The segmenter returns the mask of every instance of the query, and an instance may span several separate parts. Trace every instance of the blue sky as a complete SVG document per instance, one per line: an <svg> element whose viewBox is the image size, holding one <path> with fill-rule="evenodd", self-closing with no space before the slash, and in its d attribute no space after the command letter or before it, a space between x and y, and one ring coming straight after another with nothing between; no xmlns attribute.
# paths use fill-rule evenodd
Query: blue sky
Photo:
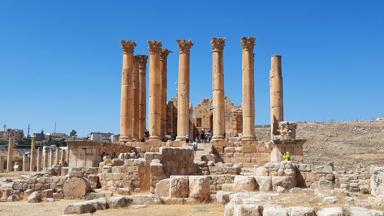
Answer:
<svg viewBox="0 0 384 216"><path fill-rule="evenodd" d="M213 37L224 37L228 40L224 53L225 92L237 104L241 104L241 53L240 38L244 36L256 36L255 67L256 124L269 124L269 71L271 54L279 54L283 56L285 119L292 121L315 121L371 119L384 114L384 2L379 0L363 1L336 1L332 0L312 1L299 0L249 1L129 1L76 0L60 1L38 0L34 1L0 0L0 124L8 127L26 129L29 122L32 132L43 130L52 132L56 121L58 131L67 133L74 128L83 136L91 131L106 131L119 133L120 92L122 53L119 41L123 39L131 39L137 42L136 54L147 54L147 40L162 40L165 47L173 51L168 60L168 98L175 96L178 62L177 39L191 39L194 45L191 51L191 102L197 105L203 98L211 97L211 50L209 41Z"/></svg>

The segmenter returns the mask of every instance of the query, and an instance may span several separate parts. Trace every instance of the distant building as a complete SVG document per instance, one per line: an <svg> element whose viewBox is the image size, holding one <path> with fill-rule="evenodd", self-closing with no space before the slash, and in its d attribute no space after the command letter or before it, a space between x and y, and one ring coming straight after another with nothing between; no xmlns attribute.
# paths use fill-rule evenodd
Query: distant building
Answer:
<svg viewBox="0 0 384 216"><path fill-rule="evenodd" d="M114 133L106 132L92 132L88 135L89 139L89 140L96 141L112 142L111 141L111 137L113 134Z"/></svg>
<svg viewBox="0 0 384 216"><path fill-rule="evenodd" d="M110 138L112 143L118 143L119 141L119 139L120 135L118 134L114 135L110 135L112 136Z"/></svg>
<svg viewBox="0 0 384 216"><path fill-rule="evenodd" d="M52 139L65 139L69 137L67 134L63 133L60 133L56 132L54 133L46 133L45 136L47 136L51 138Z"/></svg>
<svg viewBox="0 0 384 216"><path fill-rule="evenodd" d="M24 134L22 129L11 129L9 128L4 131L0 131L0 140L7 141L9 140L9 138L11 135L14 136L15 140L16 143L24 138Z"/></svg>

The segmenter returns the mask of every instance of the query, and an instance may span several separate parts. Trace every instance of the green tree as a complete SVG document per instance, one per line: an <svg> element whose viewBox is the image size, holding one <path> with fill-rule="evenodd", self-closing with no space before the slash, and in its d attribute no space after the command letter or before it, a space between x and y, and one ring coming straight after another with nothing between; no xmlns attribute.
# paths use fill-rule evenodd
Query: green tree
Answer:
<svg viewBox="0 0 384 216"><path fill-rule="evenodd" d="M77 136L77 131L73 129L72 130L70 133L70 137L74 137Z"/></svg>

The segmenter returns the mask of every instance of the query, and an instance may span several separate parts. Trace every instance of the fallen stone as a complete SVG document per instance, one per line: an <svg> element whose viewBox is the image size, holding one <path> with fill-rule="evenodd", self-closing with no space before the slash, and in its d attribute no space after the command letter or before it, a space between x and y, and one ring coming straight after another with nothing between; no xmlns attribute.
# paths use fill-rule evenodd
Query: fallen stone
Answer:
<svg viewBox="0 0 384 216"><path fill-rule="evenodd" d="M332 207L328 208L324 208L320 210L317 212L317 216L344 216L345 214L345 212L343 208L339 207Z"/></svg>
<svg viewBox="0 0 384 216"><path fill-rule="evenodd" d="M129 203L132 200L130 200L125 197L119 196L112 196L114 197L110 197L108 201L108 206L111 208L118 208L127 207Z"/></svg>
<svg viewBox="0 0 384 216"><path fill-rule="evenodd" d="M159 196L152 194L148 194L150 195L136 195L124 196L128 199L131 200L133 205L156 205L161 204L161 200Z"/></svg>
<svg viewBox="0 0 384 216"><path fill-rule="evenodd" d="M263 214L261 215L266 216L288 216L288 210L279 206L271 205L267 205L269 206L264 206Z"/></svg>
<svg viewBox="0 0 384 216"><path fill-rule="evenodd" d="M246 176L236 175L234 179L233 188L235 192L242 192L253 191L257 190L258 186L256 181L254 177L250 176Z"/></svg>
<svg viewBox="0 0 384 216"><path fill-rule="evenodd" d="M263 216L263 206L255 204L239 204L234 206L234 216Z"/></svg>
<svg viewBox="0 0 384 216"><path fill-rule="evenodd" d="M170 184L170 179L162 179L164 180L160 180L156 185L154 193L159 196L162 197L168 197L169 195L170 186L169 182Z"/></svg>
<svg viewBox="0 0 384 216"><path fill-rule="evenodd" d="M313 208L307 207L290 207L289 210L289 216L316 216L316 214Z"/></svg>
<svg viewBox="0 0 384 216"><path fill-rule="evenodd" d="M64 197L67 198L80 198L84 197L87 193L91 191L91 187L88 181L83 178L75 177L69 177L65 183L64 182L63 189Z"/></svg>
<svg viewBox="0 0 384 216"><path fill-rule="evenodd" d="M189 195L189 181L188 176L171 176L170 181L169 197L182 198L187 198Z"/></svg>
<svg viewBox="0 0 384 216"><path fill-rule="evenodd" d="M208 176L189 176L189 197L192 198L196 199L200 201L208 201L210 198L210 177Z"/></svg>
<svg viewBox="0 0 384 216"><path fill-rule="evenodd" d="M263 192L273 191L272 190L272 177L270 176L255 176L255 179L259 187L259 190Z"/></svg>
<svg viewBox="0 0 384 216"><path fill-rule="evenodd" d="M39 191L34 191L36 192L33 192L28 196L27 201L30 203L37 203L42 201L42 199L41 195Z"/></svg>
<svg viewBox="0 0 384 216"><path fill-rule="evenodd" d="M295 187L296 186L296 182L294 178L291 176L272 176L272 186L274 191L276 191L277 187L280 186L284 188L287 192L290 189Z"/></svg>
<svg viewBox="0 0 384 216"><path fill-rule="evenodd" d="M217 191L216 196L216 202L223 204L227 204L230 200L230 195L234 193L230 192L224 191Z"/></svg>
<svg viewBox="0 0 384 216"><path fill-rule="evenodd" d="M229 203L225 205L224 210L224 216L234 216L234 210L235 204L233 202L229 202Z"/></svg>
<svg viewBox="0 0 384 216"><path fill-rule="evenodd" d="M86 201L81 202L73 203L67 206L64 211L64 214L77 214L92 213L96 212L97 209L95 207L92 202Z"/></svg>

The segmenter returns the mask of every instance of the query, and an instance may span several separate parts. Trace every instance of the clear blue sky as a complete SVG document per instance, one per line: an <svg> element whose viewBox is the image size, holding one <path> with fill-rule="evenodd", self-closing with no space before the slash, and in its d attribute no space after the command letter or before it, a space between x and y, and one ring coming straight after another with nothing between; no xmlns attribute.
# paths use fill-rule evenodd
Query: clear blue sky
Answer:
<svg viewBox="0 0 384 216"><path fill-rule="evenodd" d="M81 136L91 131L105 131L119 133L120 92L122 53L120 46L120 39L134 39L137 43L136 54L147 54L147 40L155 39L163 41L163 46L173 51L169 58L168 69L168 98L175 96L178 61L177 39L191 39L194 43L191 53L191 103L196 104L206 97L211 97L211 58L210 37L227 37L224 57L225 77L225 92L236 104L241 104L241 54L240 37L245 36L256 36L255 65L256 124L269 124L269 71L271 54L282 54L283 60L285 119L292 121L316 121L370 119L384 114L384 2L380 0L364 1L336 1L332 0L312 1L303 0L291 1L284 0L266 1L134 1L68 0L64 1L38 0L34 1L2 0L0 4L0 124L13 128L26 128L29 122L33 133L42 130L50 133L57 121L57 132L67 132L75 128Z"/></svg>

